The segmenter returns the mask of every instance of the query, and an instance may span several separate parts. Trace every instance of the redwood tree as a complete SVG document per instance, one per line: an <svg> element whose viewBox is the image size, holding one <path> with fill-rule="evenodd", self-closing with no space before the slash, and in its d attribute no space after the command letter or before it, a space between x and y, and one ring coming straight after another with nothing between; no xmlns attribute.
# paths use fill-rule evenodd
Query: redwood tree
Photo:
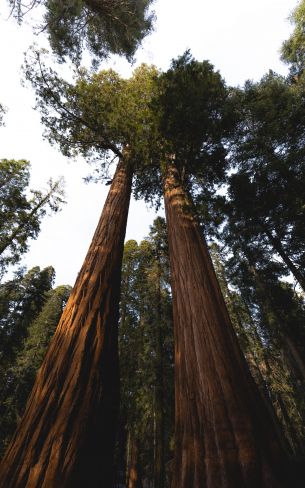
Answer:
<svg viewBox="0 0 305 488"><path fill-rule="evenodd" d="M24 415L2 462L1 487L42 486L82 486L86 483L93 487L112 485L112 458L118 402L117 328L121 261L131 188L131 168L122 161L116 172L97 228L87 255L42 366L39 372Z"/></svg>
<svg viewBox="0 0 305 488"><path fill-rule="evenodd" d="M118 405L118 374L117 331L120 278L124 239L132 184L132 174L139 161L145 165L146 148L153 138L151 128L150 113L147 109L148 90L156 71L145 67L138 69L130 80L122 80L114 71L103 72L89 77L84 71L73 87L50 73L43 72L39 63L38 71L31 72L33 82L36 86L50 140L58 142L63 152L68 155L73 150L88 156L93 154L102 158L101 167L105 170L111 150L113 159L120 158L98 226L86 258L37 378L24 415L3 460L1 470L1 487L48 486L75 487L89 483L92 487L113 485L113 451Z"/></svg>
<svg viewBox="0 0 305 488"><path fill-rule="evenodd" d="M201 228L194 214L194 208L187 191L196 182L204 185L204 191L215 190L215 183L220 176L225 164L223 143L229 126L225 111L229 101L221 78L208 63L197 63L187 53L172 64L171 69L163 77L159 102L162 111L161 126L168 142L168 155L163 166L165 207L168 227L174 319L175 353L176 435L173 487L258 487L278 487L289 486L285 470L287 461L274 427L263 402L256 388L238 344L213 268Z"/></svg>

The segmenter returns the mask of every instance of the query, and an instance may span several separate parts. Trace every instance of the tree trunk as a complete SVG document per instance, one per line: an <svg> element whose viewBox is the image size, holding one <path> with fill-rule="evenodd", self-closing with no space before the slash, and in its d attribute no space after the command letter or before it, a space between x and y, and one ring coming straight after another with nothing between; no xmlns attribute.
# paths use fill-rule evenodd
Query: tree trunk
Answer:
<svg viewBox="0 0 305 488"><path fill-rule="evenodd" d="M281 315L276 307L274 306L272 298L272 288L262 280L259 273L257 272L255 264L249 255L247 257L249 264L249 273L253 276L256 286L256 290L261 301L261 305L266 317L269 317L271 313L277 322L278 323L279 333L286 348L290 353L292 360L290 363L292 370L298 372L296 376L302 375L301 376L303 382L305 379L305 365L303 356L304 345L304 341L300 334L292 333L291 327L287 326L286 320Z"/></svg>
<svg viewBox="0 0 305 488"><path fill-rule="evenodd" d="M174 164L168 164L164 180L164 192L169 241L173 304L175 345L175 396L176 406L175 461L173 479L173 488L234 488L238 487L269 488L288 486L285 470L285 455L282 451L274 427L249 371L236 339L214 271L204 238L193 212L192 203L181 185L178 172Z"/></svg>
<svg viewBox="0 0 305 488"><path fill-rule="evenodd" d="M164 448L165 444L164 433L164 381L163 348L162 313L161 279L161 273L160 250L158 245L157 250L157 315L156 360L156 377L155 400L155 417L156 421L155 436L155 452L154 475L154 488L164 488L165 476Z"/></svg>
<svg viewBox="0 0 305 488"><path fill-rule="evenodd" d="M281 242L279 238L274 236L266 226L267 225L262 225L263 229L274 248L281 258L286 265L289 270L295 278L305 293L305 277L299 269L295 265L290 258L284 249Z"/></svg>
<svg viewBox="0 0 305 488"><path fill-rule="evenodd" d="M42 366L39 372L23 417L3 460L0 478L0 488L40 488L113 487L113 455L119 396L117 330L122 256L131 189L132 171L122 160L118 166L97 228L87 255Z"/></svg>
<svg viewBox="0 0 305 488"><path fill-rule="evenodd" d="M130 438L129 455L129 460L128 467L129 465L128 473L128 477L127 488L142 488L142 484L139 466L138 451L138 443L136 438L131 434Z"/></svg>
<svg viewBox="0 0 305 488"><path fill-rule="evenodd" d="M290 353L293 359L295 366L299 373L300 374L296 376L301 376L303 382L305 382L305 364L303 355L301 355L299 348L298 348L294 339L288 335L288 333L283 332L283 338Z"/></svg>

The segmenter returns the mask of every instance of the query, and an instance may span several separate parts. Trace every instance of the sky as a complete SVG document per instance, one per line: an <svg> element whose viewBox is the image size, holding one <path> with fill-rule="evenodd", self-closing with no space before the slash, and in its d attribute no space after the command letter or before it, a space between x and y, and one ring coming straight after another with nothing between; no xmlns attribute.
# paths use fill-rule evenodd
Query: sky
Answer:
<svg viewBox="0 0 305 488"><path fill-rule="evenodd" d="M109 188L101 184L85 184L83 180L91 171L84 160L69 160L61 155L58 149L43 139L43 130L38 112L34 111L34 95L30 86L21 86L21 67L24 52L33 42L44 43L42 36L34 38L30 25L19 26L8 15L7 0L0 0L0 102L8 108L5 118L5 127L0 128L0 158L30 160L32 167L31 187L44 188L48 179L64 176L67 202L60 213L44 218L38 239L32 242L29 251L21 263L29 268L33 266L54 266L56 271L56 284L73 284L84 259L100 215ZM112 67L122 75L128 77L136 66L143 62L154 64L163 71L168 68L171 60L189 49L197 60L208 59L222 75L228 85L241 86L248 79L258 80L270 69L283 74L287 73L287 67L281 62L279 53L282 42L287 39L292 29L288 17L298 1L293 0L212 0L156 0L153 6L156 16L154 32L146 38L136 55L136 60L133 67L122 58L114 57L102 64L102 68ZM131 201L126 239L135 239L139 241L146 236L156 214L142 202Z"/></svg>

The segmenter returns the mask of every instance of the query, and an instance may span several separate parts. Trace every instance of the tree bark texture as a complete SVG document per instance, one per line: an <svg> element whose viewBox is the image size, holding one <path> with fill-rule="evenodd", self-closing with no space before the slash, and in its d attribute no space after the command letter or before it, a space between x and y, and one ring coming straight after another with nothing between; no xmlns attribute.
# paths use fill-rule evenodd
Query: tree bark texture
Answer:
<svg viewBox="0 0 305 488"><path fill-rule="evenodd" d="M119 395L117 332L122 256L131 189L132 171L122 160L118 166L98 225L88 252L41 368L28 401L25 413L2 462L0 481L1 488L54 488L99 487L107 488L113 486L113 455Z"/></svg>
<svg viewBox="0 0 305 488"><path fill-rule="evenodd" d="M173 303L175 350L175 402L176 406L175 449L173 488L271 488L288 486L285 469L285 458L272 423L247 366L234 333L202 232L194 215L192 203L182 186L175 164L168 164L164 179L164 193L169 242Z"/></svg>

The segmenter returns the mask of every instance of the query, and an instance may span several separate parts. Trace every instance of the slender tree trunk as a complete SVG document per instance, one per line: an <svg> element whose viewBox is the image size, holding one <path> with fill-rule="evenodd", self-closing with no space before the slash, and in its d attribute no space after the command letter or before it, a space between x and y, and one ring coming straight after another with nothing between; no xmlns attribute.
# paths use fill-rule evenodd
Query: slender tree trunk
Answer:
<svg viewBox="0 0 305 488"><path fill-rule="evenodd" d="M283 338L292 357L298 371L302 378L303 382L305 381L305 365L304 358L301 354L300 351L295 342L288 334L284 332L283 334Z"/></svg>
<svg viewBox="0 0 305 488"><path fill-rule="evenodd" d="M267 227L263 224L263 229L274 248L281 258L286 265L289 270L293 275L305 293L305 277L301 271L297 268L288 255L284 249L281 242L279 238L274 236Z"/></svg>
<svg viewBox="0 0 305 488"><path fill-rule="evenodd" d="M117 328L122 256L131 189L131 168L121 161L117 169L97 228L87 255L54 336L28 401L25 413L2 462L0 481L1 488L40 488L113 487L113 452L119 398L118 377Z"/></svg>
<svg viewBox="0 0 305 488"><path fill-rule="evenodd" d="M272 299L272 290L261 278L256 269L255 263L251 260L250 256L246 256L249 262L249 271L253 277L255 282L258 295L261 301L262 307L267 318L271 313L277 321L279 329L279 333L281 337L285 347L289 352L291 356L290 365L293 370L299 372L295 375L297 376L301 375L303 382L305 379L305 364L303 355L304 345L304 341L299 333L297 338L295 333L293 334L276 307L274 307Z"/></svg>
<svg viewBox="0 0 305 488"><path fill-rule="evenodd" d="M157 321L156 354L156 361L157 365L156 372L155 407L156 423L155 436L156 440L155 447L154 484L154 488L164 488L165 475L164 448L165 442L164 437L164 378L163 355L163 345L162 322L162 307L161 284L161 276L160 249L157 249L157 267L158 265L157 277L158 281L157 286Z"/></svg>
<svg viewBox="0 0 305 488"><path fill-rule="evenodd" d="M176 421L175 458L173 488L239 488L270 488L287 486L285 467L285 455L282 451L270 418L249 371L236 339L200 228L193 214L192 204L181 185L178 172L173 164L168 164L164 180L164 192L169 241L173 302L175 345L175 379Z"/></svg>
<svg viewBox="0 0 305 488"><path fill-rule="evenodd" d="M129 463L127 488L142 488L142 483L140 471L139 467L138 450L138 443L136 438L131 434L130 440L129 457Z"/></svg>

